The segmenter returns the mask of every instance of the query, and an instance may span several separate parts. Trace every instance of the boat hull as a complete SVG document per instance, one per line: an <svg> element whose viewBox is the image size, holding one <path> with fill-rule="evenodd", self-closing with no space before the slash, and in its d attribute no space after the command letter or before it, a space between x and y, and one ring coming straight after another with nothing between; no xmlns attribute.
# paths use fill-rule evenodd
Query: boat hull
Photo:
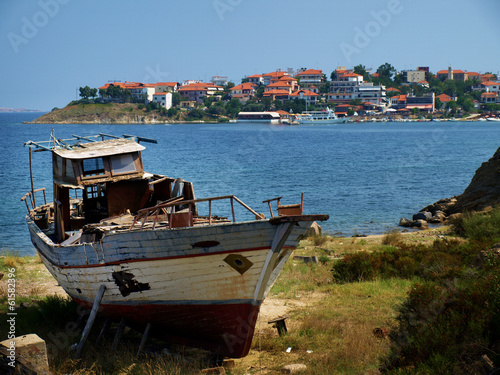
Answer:
<svg viewBox="0 0 500 375"><path fill-rule="evenodd" d="M29 218L28 225L33 243L47 268L71 297L80 304L88 308L92 305L100 286L104 285L106 289L100 308L100 315L117 320L124 317L130 326L142 329L149 323L155 328L151 330L173 342L204 348L222 355L235 358L245 356L249 351L260 305L274 283L296 244L312 225L312 220L296 220L288 218L285 222L267 220L162 230L127 231L106 234L99 242L72 246L55 245Z"/></svg>
<svg viewBox="0 0 500 375"><path fill-rule="evenodd" d="M335 124L344 123L348 121L348 119L340 118L336 118L338 119L328 119L320 120L322 119L314 120L297 120L297 121L300 125L317 124Z"/></svg>

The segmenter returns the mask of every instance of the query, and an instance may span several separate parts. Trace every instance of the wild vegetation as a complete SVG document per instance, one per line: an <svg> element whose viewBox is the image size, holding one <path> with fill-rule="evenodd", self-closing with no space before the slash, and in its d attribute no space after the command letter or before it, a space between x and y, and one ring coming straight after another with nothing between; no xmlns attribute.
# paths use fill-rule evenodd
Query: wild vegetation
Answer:
<svg viewBox="0 0 500 375"><path fill-rule="evenodd" d="M229 374L277 374L285 364L302 363L307 365L307 374L455 374L486 373L480 360L481 355L487 355L496 367L500 367L500 249L494 245L500 241L500 208L487 213L464 215L448 227L412 233L390 232L383 236L342 238L325 235L307 238L301 242L294 255L319 258L319 263L304 263L303 258L289 260L262 309L249 356L236 361L234 368L225 370ZM101 374L192 374L213 364L204 352L169 346L163 341L150 340L145 354L135 357L141 334L127 331L115 354L101 348L111 348L114 334L109 334L99 348L93 345L103 321L98 321L85 348L82 359L74 360L71 345L78 341L83 322L77 325L79 315L86 315L73 303L63 297L48 295L42 286L50 279L37 257L21 258L9 252L0 258L0 273L14 265L18 268L19 285L24 285L15 303L24 305L18 309L18 334L36 333L45 339L49 347L51 368L57 373ZM280 337L267 320L275 316L272 307L278 307L289 315L287 321L288 333ZM2 307L0 319L5 319L6 309ZM4 338L6 327L1 325L0 334ZM3 279L0 288L5 288Z"/></svg>

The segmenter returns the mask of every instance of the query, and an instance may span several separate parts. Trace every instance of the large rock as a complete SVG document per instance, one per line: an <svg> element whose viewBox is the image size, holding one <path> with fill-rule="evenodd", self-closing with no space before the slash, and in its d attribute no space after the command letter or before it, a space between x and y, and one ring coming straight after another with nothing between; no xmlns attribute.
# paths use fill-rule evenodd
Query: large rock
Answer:
<svg viewBox="0 0 500 375"><path fill-rule="evenodd" d="M15 363L15 367L22 373L35 373L41 375L50 375L49 368L48 359L45 341L35 334L29 334L27 335L17 337L0 342L0 353L6 356L8 363Z"/></svg>
<svg viewBox="0 0 500 375"><path fill-rule="evenodd" d="M457 197L456 203L448 208L445 212L449 215L454 213L472 211L481 211L490 206L494 206L500 203L500 147L495 153L491 159L481 165L477 170L469 185L462 194Z"/></svg>
<svg viewBox="0 0 500 375"><path fill-rule="evenodd" d="M412 219L415 221L416 220L422 220L429 221L433 215L429 212L425 212L421 211L413 215Z"/></svg>
<svg viewBox="0 0 500 375"><path fill-rule="evenodd" d="M469 185L461 195L450 198L442 199L422 209L425 212L430 212L434 217L437 212L441 211L448 217L453 214L474 211L482 211L491 206L495 206L500 204L500 147L495 153L492 158L482 164L476 171ZM443 219L440 213L440 219Z"/></svg>

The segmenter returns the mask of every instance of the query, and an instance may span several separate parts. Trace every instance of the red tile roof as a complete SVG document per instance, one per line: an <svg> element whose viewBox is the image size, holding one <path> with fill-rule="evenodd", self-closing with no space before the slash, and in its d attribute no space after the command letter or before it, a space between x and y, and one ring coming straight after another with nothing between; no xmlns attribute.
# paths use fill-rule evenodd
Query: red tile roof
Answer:
<svg viewBox="0 0 500 375"><path fill-rule="evenodd" d="M251 90L255 89L256 85L248 82L246 82L241 84L240 84L230 89L230 91L245 90Z"/></svg>
<svg viewBox="0 0 500 375"><path fill-rule="evenodd" d="M392 87L390 87L385 90L388 92L392 92L390 91L396 92L400 92L400 90L396 88Z"/></svg>
<svg viewBox="0 0 500 375"><path fill-rule="evenodd" d="M291 97L300 97L302 92L302 96L318 96L320 95L309 90L299 90L290 94Z"/></svg>
<svg viewBox="0 0 500 375"><path fill-rule="evenodd" d="M441 102L448 102L452 100L453 99L449 96L443 93L443 94L437 96L437 98L439 98Z"/></svg>
<svg viewBox="0 0 500 375"><path fill-rule="evenodd" d="M354 73L346 73L344 74L343 74L339 77L363 77L362 75Z"/></svg>
<svg viewBox="0 0 500 375"><path fill-rule="evenodd" d="M498 97L498 93L496 92L486 92L481 94L481 97Z"/></svg>
<svg viewBox="0 0 500 375"><path fill-rule="evenodd" d="M278 95L278 96L289 95L289 91L286 90L274 89L263 93L263 96Z"/></svg>
<svg viewBox="0 0 500 375"><path fill-rule="evenodd" d="M500 82L486 81L484 82L483 82L480 84L487 86L500 85Z"/></svg>
<svg viewBox="0 0 500 375"><path fill-rule="evenodd" d="M462 70L452 70L453 74L463 74L466 73ZM436 73L437 74L442 74L440 75L448 74L448 70L441 70Z"/></svg>
<svg viewBox="0 0 500 375"><path fill-rule="evenodd" d="M323 74L322 70L308 69L304 71L297 74L296 75L296 76L307 75L323 75Z"/></svg>
<svg viewBox="0 0 500 375"><path fill-rule="evenodd" d="M263 75L263 77L267 76L276 77L280 77L288 75L288 73L281 71L277 71L275 72L271 72Z"/></svg>
<svg viewBox="0 0 500 375"><path fill-rule="evenodd" d="M156 86L166 86L175 87L177 84L177 82L160 82L153 84Z"/></svg>
<svg viewBox="0 0 500 375"><path fill-rule="evenodd" d="M272 83L266 86L269 88L270 87L289 87L291 86L290 83L281 81L282 80L278 80L278 81Z"/></svg>

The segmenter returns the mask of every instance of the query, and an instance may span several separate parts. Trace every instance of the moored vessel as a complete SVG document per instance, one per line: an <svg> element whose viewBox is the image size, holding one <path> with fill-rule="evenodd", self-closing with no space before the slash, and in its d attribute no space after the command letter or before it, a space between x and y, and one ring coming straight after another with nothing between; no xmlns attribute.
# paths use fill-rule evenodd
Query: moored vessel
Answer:
<svg viewBox="0 0 500 375"><path fill-rule="evenodd" d="M333 110L327 107L325 110L315 111L304 111L302 114L294 116L296 120L300 125L305 124L327 124L344 123L348 121L350 117L338 117Z"/></svg>
<svg viewBox="0 0 500 375"><path fill-rule="evenodd" d="M33 189L23 197L28 209L27 222L32 242L47 268L72 299L85 307L91 307L101 287L104 291L98 314L114 320L125 319L130 326L143 330L148 323L153 327L152 332L173 342L203 348L218 354L235 358L245 356L249 350L260 306L298 242L314 222L328 219L328 215L303 215L303 196L300 204L281 205L281 197L267 200L271 217L266 218L233 195L196 199L192 182L144 171L142 158L143 142L157 143L152 139L130 136L117 137L101 134L94 136L57 139L53 134L49 142L25 142L30 149L30 170L33 151L49 151L52 155L54 196L53 203L47 203L44 189ZM215 215L212 208L226 203L225 216ZM44 194L44 203L38 204L35 195ZM277 206L276 216L270 204Z"/></svg>

